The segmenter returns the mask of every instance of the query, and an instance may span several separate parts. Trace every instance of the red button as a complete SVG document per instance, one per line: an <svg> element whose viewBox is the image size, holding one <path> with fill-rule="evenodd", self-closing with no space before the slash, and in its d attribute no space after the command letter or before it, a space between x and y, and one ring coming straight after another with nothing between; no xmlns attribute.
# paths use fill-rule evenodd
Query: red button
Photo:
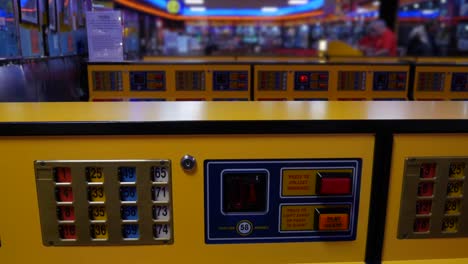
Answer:
<svg viewBox="0 0 468 264"><path fill-rule="evenodd" d="M351 194L352 178L349 173L336 173L321 172L317 173L318 178L317 189L317 194L326 195L344 195Z"/></svg>

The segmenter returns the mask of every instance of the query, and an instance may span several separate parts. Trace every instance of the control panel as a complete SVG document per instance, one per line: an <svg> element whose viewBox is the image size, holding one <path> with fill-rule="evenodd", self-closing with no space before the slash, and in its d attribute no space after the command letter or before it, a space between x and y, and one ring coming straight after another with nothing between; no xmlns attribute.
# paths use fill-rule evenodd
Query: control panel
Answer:
<svg viewBox="0 0 468 264"><path fill-rule="evenodd" d="M286 91L287 89L287 75L288 77L287 71L259 71L258 74L258 89L260 90L271 91Z"/></svg>
<svg viewBox="0 0 468 264"><path fill-rule="evenodd" d="M407 78L407 72L390 72L386 71L388 72L374 72L373 85L373 90L378 91L397 91L406 90Z"/></svg>
<svg viewBox="0 0 468 264"><path fill-rule="evenodd" d="M364 71L339 71L338 74L338 84L337 88L338 90L349 91L362 91L366 90L366 72Z"/></svg>
<svg viewBox="0 0 468 264"><path fill-rule="evenodd" d="M329 72L295 72L294 81L294 90L299 91L327 91L329 86Z"/></svg>
<svg viewBox="0 0 468 264"><path fill-rule="evenodd" d="M249 75L248 71L213 71L213 91L244 91L248 90L249 84Z"/></svg>
<svg viewBox="0 0 468 264"><path fill-rule="evenodd" d="M452 77L451 90L457 92L468 92L468 72L454 72L453 74L452 72Z"/></svg>
<svg viewBox="0 0 468 264"><path fill-rule="evenodd" d="M176 90L179 91L203 91L206 89L205 84L205 71L177 71L175 72L176 76Z"/></svg>
<svg viewBox="0 0 468 264"><path fill-rule="evenodd" d="M171 164L170 160L142 160L122 161L35 161L36 185L37 189L41 222L43 245L50 246L117 245L154 244L171 244L173 240L173 230Z"/></svg>
<svg viewBox="0 0 468 264"><path fill-rule="evenodd" d="M419 72L418 77L417 75L418 84L416 88L417 90L422 91L442 91L445 83L445 73L439 72Z"/></svg>
<svg viewBox="0 0 468 264"><path fill-rule="evenodd" d="M130 89L133 91L164 91L166 88L165 71L131 71L130 74Z"/></svg>
<svg viewBox="0 0 468 264"><path fill-rule="evenodd" d="M464 184L467 170L468 158L410 158L405 161L404 184L401 201L398 235L399 239L424 238L459 237L468 237L468 213L466 209L468 201L463 194L468 193L468 184Z"/></svg>
<svg viewBox="0 0 468 264"><path fill-rule="evenodd" d="M92 74L92 78L94 86L93 86L95 91L122 91L123 89L123 85L122 72L116 71L94 71Z"/></svg>
<svg viewBox="0 0 468 264"><path fill-rule="evenodd" d="M326 159L318 160L205 160L205 241L209 244L240 243L266 243L296 241L347 241L355 239L357 222L361 173L361 159Z"/></svg>

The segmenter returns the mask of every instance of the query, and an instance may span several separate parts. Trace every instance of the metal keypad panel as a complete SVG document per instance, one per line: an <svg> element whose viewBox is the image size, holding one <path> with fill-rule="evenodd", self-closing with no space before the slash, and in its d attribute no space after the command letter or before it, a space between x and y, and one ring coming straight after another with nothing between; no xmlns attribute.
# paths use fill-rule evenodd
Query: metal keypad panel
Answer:
<svg viewBox="0 0 468 264"><path fill-rule="evenodd" d="M35 161L36 184L38 196L43 243L48 246L118 245L138 245L173 244L172 181L171 162L167 160L65 160L61 161Z"/></svg>
<svg viewBox="0 0 468 264"><path fill-rule="evenodd" d="M421 238L464 237L468 237L468 208L468 199L465 199L465 194L468 193L468 184L466 181L468 158L438 158L408 158L405 163L403 187L400 209L400 213L398 233L398 238L402 239Z"/></svg>

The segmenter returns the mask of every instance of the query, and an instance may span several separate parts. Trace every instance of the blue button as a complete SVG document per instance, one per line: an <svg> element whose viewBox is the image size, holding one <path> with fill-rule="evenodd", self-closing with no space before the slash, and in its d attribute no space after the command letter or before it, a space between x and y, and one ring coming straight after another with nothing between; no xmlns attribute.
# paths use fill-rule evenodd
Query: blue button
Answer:
<svg viewBox="0 0 468 264"><path fill-rule="evenodd" d="M134 224L126 224L122 226L122 234L123 238L128 239L138 239L139 237L139 229L138 225Z"/></svg>
<svg viewBox="0 0 468 264"><path fill-rule="evenodd" d="M137 206L122 206L121 209L121 219L124 220L138 220L138 210Z"/></svg>
<svg viewBox="0 0 468 264"><path fill-rule="evenodd" d="M120 188L120 195L121 201L137 201L137 192L136 187L132 186L126 186Z"/></svg>
<svg viewBox="0 0 468 264"><path fill-rule="evenodd" d="M121 182L136 182L136 168L134 167L119 167L119 177Z"/></svg>

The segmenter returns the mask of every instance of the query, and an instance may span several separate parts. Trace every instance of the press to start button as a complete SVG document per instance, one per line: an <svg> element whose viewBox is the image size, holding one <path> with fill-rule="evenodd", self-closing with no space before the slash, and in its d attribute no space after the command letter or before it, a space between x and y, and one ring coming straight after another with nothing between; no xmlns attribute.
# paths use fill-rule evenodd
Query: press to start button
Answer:
<svg viewBox="0 0 468 264"><path fill-rule="evenodd" d="M346 208L341 209L327 208L316 208L316 219L318 230L323 231L341 231L349 229L349 214Z"/></svg>
<svg viewBox="0 0 468 264"><path fill-rule="evenodd" d="M322 195L347 195L351 194L352 186L352 171L348 172L317 172L317 176L316 193Z"/></svg>

